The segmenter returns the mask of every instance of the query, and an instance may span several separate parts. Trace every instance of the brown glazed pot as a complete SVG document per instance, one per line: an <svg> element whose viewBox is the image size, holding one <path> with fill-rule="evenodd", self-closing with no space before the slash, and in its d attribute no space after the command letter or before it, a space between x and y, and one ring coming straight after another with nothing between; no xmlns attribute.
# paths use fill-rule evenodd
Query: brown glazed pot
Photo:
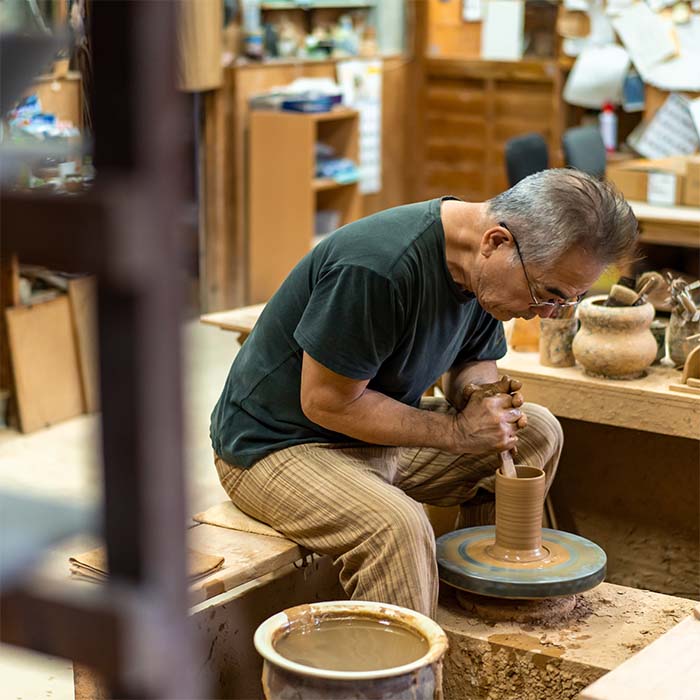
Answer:
<svg viewBox="0 0 700 700"><path fill-rule="evenodd" d="M607 307L603 305L607 297L602 295L585 299L579 307L578 312L581 326L573 341L572 349L577 362L582 365L589 375L613 379L632 379L644 376L646 370L653 362L657 353L657 344L650 327L655 315L655 309L651 303L629 307Z"/></svg>
<svg viewBox="0 0 700 700"><path fill-rule="evenodd" d="M442 700L442 660L448 645L447 636L437 623L422 614L399 606L367 601L331 601L299 606L280 612L264 621L257 629L254 638L255 647L264 660L262 679L265 700L345 700L350 697L359 700ZM420 658L402 666L372 671L335 671L304 665L285 658L275 648L276 642L291 629L315 624L328 619L346 619L350 617L368 617L374 620L401 625L423 637L427 641L428 651Z"/></svg>

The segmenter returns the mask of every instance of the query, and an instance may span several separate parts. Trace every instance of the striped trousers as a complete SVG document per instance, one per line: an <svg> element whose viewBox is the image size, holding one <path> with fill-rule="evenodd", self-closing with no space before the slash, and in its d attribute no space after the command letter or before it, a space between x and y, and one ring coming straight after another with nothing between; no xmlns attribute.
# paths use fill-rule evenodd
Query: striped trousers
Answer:
<svg viewBox="0 0 700 700"><path fill-rule="evenodd" d="M434 532L422 505L461 506L457 527L494 523L495 516L494 500L495 470L500 466L499 455L458 455L431 448L413 448L317 443L296 445L268 455L246 470L214 458L222 486L238 508L314 552L331 556L341 566L340 581L349 598L390 603L407 607L434 618L437 609L438 581ZM554 477L563 443L562 430L556 418L544 407L527 403L523 407L529 425L519 432L517 462L539 467L545 470L547 491ZM429 397L422 401L422 409L445 412L454 411L444 399Z"/></svg>

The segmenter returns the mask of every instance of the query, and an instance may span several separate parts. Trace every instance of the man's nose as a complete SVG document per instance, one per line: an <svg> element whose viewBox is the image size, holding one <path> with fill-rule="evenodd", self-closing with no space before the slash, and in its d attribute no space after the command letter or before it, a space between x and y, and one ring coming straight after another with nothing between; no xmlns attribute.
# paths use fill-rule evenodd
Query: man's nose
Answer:
<svg viewBox="0 0 700 700"><path fill-rule="evenodd" d="M537 315L541 318L549 318L556 317L557 312L557 308L554 306L548 306L542 307L536 309Z"/></svg>

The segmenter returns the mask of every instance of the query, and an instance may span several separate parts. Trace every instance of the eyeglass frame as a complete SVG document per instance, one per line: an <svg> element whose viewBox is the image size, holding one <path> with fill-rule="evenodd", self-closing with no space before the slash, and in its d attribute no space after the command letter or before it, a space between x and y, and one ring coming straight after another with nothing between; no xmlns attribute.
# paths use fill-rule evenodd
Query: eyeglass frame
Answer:
<svg viewBox="0 0 700 700"><path fill-rule="evenodd" d="M498 225L509 232L513 240L523 270L530 295L533 301L529 306L530 308L551 309L557 310L565 308L575 307L580 303L585 294L579 294L575 299L571 299L560 301L539 301L535 293L528 274L526 268L522 254L517 240L513 233L506 223L501 221Z"/></svg>

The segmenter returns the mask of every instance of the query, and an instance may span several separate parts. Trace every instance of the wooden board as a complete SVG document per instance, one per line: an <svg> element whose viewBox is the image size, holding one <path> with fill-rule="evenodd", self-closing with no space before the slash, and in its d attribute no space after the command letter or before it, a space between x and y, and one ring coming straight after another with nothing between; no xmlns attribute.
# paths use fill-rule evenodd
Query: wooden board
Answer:
<svg viewBox="0 0 700 700"><path fill-rule="evenodd" d="M65 296L33 306L19 306L7 309L6 314L9 341L21 430L25 432L30 432L79 415L83 412L83 400L75 339L72 330L69 298Z"/></svg>
<svg viewBox="0 0 700 700"><path fill-rule="evenodd" d="M552 368L540 365L538 353L509 351L498 363L498 370L522 381L525 400L544 405L556 415L561 417L694 439L700 439L700 396L679 393L669 390L669 384L680 381L680 372L673 369L656 366L649 368L647 377L634 380L611 380L595 378L586 375L581 367Z"/></svg>
<svg viewBox="0 0 700 700"><path fill-rule="evenodd" d="M583 691L579 698L583 700L696 700L700 691L700 620L695 614L686 618L659 638Z"/></svg>
<svg viewBox="0 0 700 700"><path fill-rule="evenodd" d="M201 552L225 557L223 568L195 582L190 585L190 604L195 605L296 561L308 554L306 550L293 542L282 538L244 532L199 523L188 531L188 545Z"/></svg>
<svg viewBox="0 0 700 700"><path fill-rule="evenodd" d="M82 390L85 410L89 414L99 410L99 390L96 303L96 281L94 277L84 277L68 280L68 296L71 308L73 328L78 356Z"/></svg>
<svg viewBox="0 0 700 700"><path fill-rule="evenodd" d="M222 70L221 61L222 47L223 3L218 0L198 0L194 3L190 0L180 0L178 4L177 25L178 55L178 87L185 91L204 91L218 88L222 83Z"/></svg>

